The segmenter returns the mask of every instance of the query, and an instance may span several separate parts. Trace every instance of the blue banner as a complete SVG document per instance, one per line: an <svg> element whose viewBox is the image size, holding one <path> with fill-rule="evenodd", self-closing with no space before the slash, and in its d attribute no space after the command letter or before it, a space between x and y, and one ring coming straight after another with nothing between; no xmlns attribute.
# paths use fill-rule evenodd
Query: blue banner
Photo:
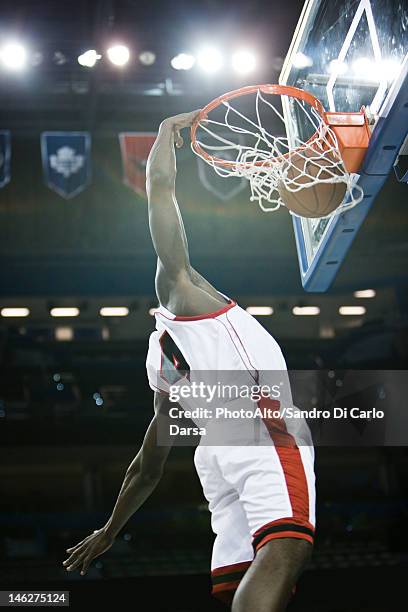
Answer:
<svg viewBox="0 0 408 612"><path fill-rule="evenodd" d="M44 132L41 136L41 149L43 169L46 184L59 195L67 199L73 198L81 192L89 185L91 177L91 160L90 156L91 146L91 139L88 132Z"/></svg>
<svg viewBox="0 0 408 612"><path fill-rule="evenodd" d="M1 130L0 133L0 188L4 187L10 180L11 145L11 138L10 131L6 130Z"/></svg>

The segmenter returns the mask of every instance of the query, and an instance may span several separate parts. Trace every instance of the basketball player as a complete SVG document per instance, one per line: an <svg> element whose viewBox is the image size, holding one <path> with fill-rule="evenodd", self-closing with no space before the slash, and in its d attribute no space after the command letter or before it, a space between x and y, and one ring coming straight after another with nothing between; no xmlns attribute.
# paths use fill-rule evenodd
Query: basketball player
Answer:
<svg viewBox="0 0 408 612"><path fill-rule="evenodd" d="M163 120L147 163L147 186L150 230L157 256L156 289L159 305L156 315L156 330L151 334L147 359L149 383L154 392L154 416L147 431L142 447L128 468L115 507L106 525L67 550L69 558L63 563L69 572L78 567L84 575L92 560L110 548L119 531L153 491L160 479L171 445L158 446L156 439L160 418L162 430L166 424L169 408L174 406L168 396L169 385L163 369L220 370L250 372L256 380L259 373L268 370L287 370L279 345L260 324L236 303L219 292L193 268L190 262L186 237L175 194L176 162L174 145L180 147L184 143L179 130L192 126L198 110ZM314 534L314 498L313 450L311 446L299 446L285 429L284 434L292 443L276 444L279 436L273 426L268 432L274 443L267 445L224 446L198 445L194 460L211 513L212 526L216 536L212 558L213 594L232 603L233 612L276 612L285 610L297 579L311 554Z"/></svg>

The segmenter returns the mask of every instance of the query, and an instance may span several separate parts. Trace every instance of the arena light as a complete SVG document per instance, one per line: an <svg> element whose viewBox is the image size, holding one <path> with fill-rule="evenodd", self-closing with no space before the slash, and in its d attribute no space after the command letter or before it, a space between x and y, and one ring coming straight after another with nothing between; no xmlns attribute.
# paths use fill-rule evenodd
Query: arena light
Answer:
<svg viewBox="0 0 408 612"><path fill-rule="evenodd" d="M382 81L392 81L398 74L401 68L400 63L395 59L390 58L377 62L366 57L361 57L354 60L352 67L353 71L358 78L365 80L377 82Z"/></svg>
<svg viewBox="0 0 408 612"><path fill-rule="evenodd" d="M373 61L366 57L360 57L354 61L352 65L352 69L355 75L359 78L365 80L373 81L377 81L381 79L378 71L379 65Z"/></svg>
<svg viewBox="0 0 408 612"><path fill-rule="evenodd" d="M316 306L295 306L292 310L293 315L300 316L315 316L320 314L320 308Z"/></svg>
<svg viewBox="0 0 408 612"><path fill-rule="evenodd" d="M349 316L353 316L364 315L366 312L366 308L362 306L343 306L339 307L339 313L340 315Z"/></svg>
<svg viewBox="0 0 408 612"><path fill-rule="evenodd" d="M232 57L232 65L235 71L240 74L245 74L249 73L255 69L257 63L255 55L251 52L247 50L243 49L234 53Z"/></svg>
<svg viewBox="0 0 408 612"><path fill-rule="evenodd" d="M146 66L150 66L154 64L156 60L156 56L154 52L147 50L143 51L139 54L139 60L141 64Z"/></svg>
<svg viewBox="0 0 408 612"><path fill-rule="evenodd" d="M390 58L382 61L378 67L378 78L381 80L386 79L384 80L393 81L397 77L401 69L401 63L395 59Z"/></svg>
<svg viewBox="0 0 408 612"><path fill-rule="evenodd" d="M372 289L365 289L367 290L363 290L355 291L353 295L354 295L355 298L374 298L376 295L376 291Z"/></svg>
<svg viewBox="0 0 408 612"><path fill-rule="evenodd" d="M68 63L68 58L66 54L59 50L56 50L53 55L53 59L54 63L58 66L63 66Z"/></svg>
<svg viewBox="0 0 408 612"><path fill-rule="evenodd" d="M308 56L301 52L297 52L299 53L296 53L292 61L293 66L300 69L312 66L313 64L313 60Z"/></svg>
<svg viewBox="0 0 408 612"><path fill-rule="evenodd" d="M337 59L333 59L329 64L328 70L330 74L341 75L345 74L348 70L348 66L346 62Z"/></svg>
<svg viewBox="0 0 408 612"><path fill-rule="evenodd" d="M34 67L41 65L44 59L43 53L36 51L30 55L29 60L30 65Z"/></svg>
<svg viewBox="0 0 408 612"><path fill-rule="evenodd" d="M212 47L208 47L201 50L198 54L197 60L200 67L204 72L210 73L214 73L218 71L222 67L223 63L222 55L218 49Z"/></svg>
<svg viewBox="0 0 408 612"><path fill-rule="evenodd" d="M121 306L117 306L115 307L102 307L100 310L100 315L104 317L119 316L126 316L129 314L129 310L127 307Z"/></svg>
<svg viewBox="0 0 408 612"><path fill-rule="evenodd" d="M82 66L91 68L94 67L97 62L102 56L95 51L97 50L91 49L85 52L78 57L78 63Z"/></svg>
<svg viewBox="0 0 408 612"><path fill-rule="evenodd" d="M69 341L73 340L74 335L74 331L73 328L69 327L59 327L55 328L55 339L59 341Z"/></svg>
<svg viewBox="0 0 408 612"><path fill-rule="evenodd" d="M107 51L107 55L110 62L116 66L121 67L127 64L130 58L130 51L126 46L122 45L114 45L109 47Z"/></svg>
<svg viewBox="0 0 408 612"><path fill-rule="evenodd" d="M50 315L53 317L74 317L78 316L80 312L78 307L55 307L50 310Z"/></svg>
<svg viewBox="0 0 408 612"><path fill-rule="evenodd" d="M4 67L10 70L18 71L23 69L26 65L27 61L27 51L24 46L18 43L11 42L6 44L1 48L0 55L1 60Z"/></svg>
<svg viewBox="0 0 408 612"><path fill-rule="evenodd" d="M254 316L268 316L273 314L273 308L270 306L250 306L246 308L246 311L250 314Z"/></svg>
<svg viewBox="0 0 408 612"><path fill-rule="evenodd" d="M195 57L193 55L186 53L180 53L172 58L170 63L172 67L176 70L188 70L192 69L196 61Z"/></svg>
<svg viewBox="0 0 408 612"><path fill-rule="evenodd" d="M1 309L0 313L2 317L25 317L29 316L30 312L31 311L27 308L23 307L6 307Z"/></svg>

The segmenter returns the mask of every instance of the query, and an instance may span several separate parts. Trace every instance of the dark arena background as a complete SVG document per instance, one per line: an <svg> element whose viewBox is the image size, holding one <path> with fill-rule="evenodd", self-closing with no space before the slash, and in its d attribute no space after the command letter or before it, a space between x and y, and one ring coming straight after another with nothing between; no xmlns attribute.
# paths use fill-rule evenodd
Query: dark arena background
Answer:
<svg viewBox="0 0 408 612"><path fill-rule="evenodd" d="M72 609L103 605L123 611L206 612L225 609L210 594L209 564L213 537L208 509L192 464L193 447L173 448L160 486L121 532L111 550L94 561L86 577L64 570L65 550L105 523L112 509L127 466L138 451L154 409L145 369L148 337L153 328L155 256L149 232L143 178L147 155L121 150L120 133L155 133L164 117L200 108L222 93L250 84L277 82L303 3L225 0L140 2L129 0L36 1L2 0L0 8L0 45L15 44L3 52L0 73L0 128L10 146L10 164L2 154L3 187L0 191L0 361L0 590L69 590ZM186 132L184 147L178 151L177 196L185 224L193 265L219 289L245 307L266 307L257 318L278 340L290 369L404 370L408 368L408 215L406 186L389 175L331 286L325 293L307 293L302 289L291 217L284 208L268 216L249 200L249 188L235 179L218 179L207 166L203 177ZM316 448L318 530L313 558L301 579L289 610L309 612L388 612L405 609L408 556L408 454L405 447L320 447ZM57 192L42 163L41 135L52 132L87 133L91 141L87 180L72 198ZM198 47L213 44L226 59L240 47L252 50L257 62L246 74L225 65L216 73L196 64L189 69L177 69ZM110 62L105 50L117 43L130 49L116 51L122 66ZM103 57L86 56L82 66L77 58L93 48ZM298 316L307 305L316 307L314 316ZM346 317L338 312L341 306L359 307ZM76 309L55 316L60 308Z"/></svg>

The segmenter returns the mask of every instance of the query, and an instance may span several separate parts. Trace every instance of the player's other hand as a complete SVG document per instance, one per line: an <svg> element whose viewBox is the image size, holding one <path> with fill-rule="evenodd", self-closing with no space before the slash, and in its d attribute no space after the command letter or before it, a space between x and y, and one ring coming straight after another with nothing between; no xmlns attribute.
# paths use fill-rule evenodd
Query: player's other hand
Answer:
<svg viewBox="0 0 408 612"><path fill-rule="evenodd" d="M184 113L168 118L163 121L163 124L171 127L174 131L175 144L179 148L183 146L183 139L179 131L184 128L191 127L201 110L202 109L198 109L188 113Z"/></svg>
<svg viewBox="0 0 408 612"><path fill-rule="evenodd" d="M70 555L63 563L67 571L72 571L81 568L80 575L85 575L92 560L107 551L112 546L114 539L110 534L109 536L103 528L98 530L97 530L74 546L65 550Z"/></svg>

